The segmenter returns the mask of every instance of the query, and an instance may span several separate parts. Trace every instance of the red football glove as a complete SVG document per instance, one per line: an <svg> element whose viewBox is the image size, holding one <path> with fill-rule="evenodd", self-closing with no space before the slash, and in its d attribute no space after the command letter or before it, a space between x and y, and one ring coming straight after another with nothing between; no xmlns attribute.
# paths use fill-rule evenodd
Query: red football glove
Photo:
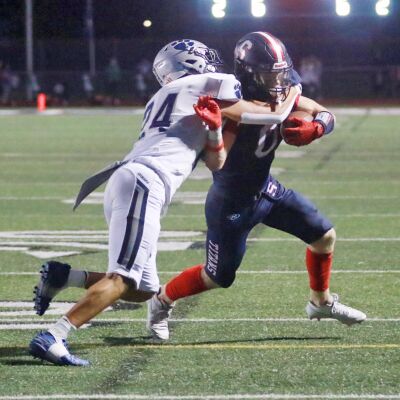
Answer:
<svg viewBox="0 0 400 400"><path fill-rule="evenodd" d="M286 143L297 146L302 146L306 145L310 143L314 140L321 137L324 133L324 127L319 122L313 121L306 121L306 120L294 117L292 117L287 119L287 123L295 127L289 127L285 128L282 135Z"/></svg>
<svg viewBox="0 0 400 400"><path fill-rule="evenodd" d="M193 107L196 113L208 126L210 130L214 131L221 127L222 121L221 111L216 101L209 96L200 96L197 103L193 105Z"/></svg>

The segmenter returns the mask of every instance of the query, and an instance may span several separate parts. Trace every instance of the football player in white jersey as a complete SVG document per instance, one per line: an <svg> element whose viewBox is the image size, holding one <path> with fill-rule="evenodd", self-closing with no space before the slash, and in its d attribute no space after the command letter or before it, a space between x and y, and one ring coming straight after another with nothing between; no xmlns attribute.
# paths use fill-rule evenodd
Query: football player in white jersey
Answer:
<svg viewBox="0 0 400 400"><path fill-rule="evenodd" d="M69 265L51 261L42 266L42 276L35 290L35 309L39 315L43 315L53 298L61 289L72 286L88 289L85 296L53 326L48 331L37 334L30 343L30 352L33 356L60 365L87 366L89 362L70 354L66 342L69 332L81 326L119 299L138 302L150 299L160 288L156 267L157 242L160 230L160 218L170 202L174 193L191 172L202 155L209 170L218 170L223 166L226 156L221 130L221 111L212 101L207 107L193 107L201 96L210 96L219 102L223 116L247 123L260 123L260 118L265 118L266 123L277 120L283 121L292 108L298 93L291 93L292 99L282 108L277 107L273 110L241 100L240 84L233 75L217 73L221 61L216 51L195 40L184 39L172 42L161 49L154 61L153 70L162 87L153 97L146 106L140 137L131 151L113 172L105 190L104 205L105 216L109 227L109 260L107 274L72 270Z"/></svg>

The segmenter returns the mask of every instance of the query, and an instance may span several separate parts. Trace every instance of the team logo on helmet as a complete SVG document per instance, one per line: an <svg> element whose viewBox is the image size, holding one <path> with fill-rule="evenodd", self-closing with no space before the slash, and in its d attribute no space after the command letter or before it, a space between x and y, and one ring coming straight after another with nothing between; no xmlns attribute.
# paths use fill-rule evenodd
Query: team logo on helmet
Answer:
<svg viewBox="0 0 400 400"><path fill-rule="evenodd" d="M181 51L187 50L189 50L188 51L192 49L194 45L195 44L193 40L187 39L181 39L183 40L178 40L172 43L171 44L172 47L177 50L183 50Z"/></svg>
<svg viewBox="0 0 400 400"><path fill-rule="evenodd" d="M253 47L253 43L249 40L247 40L235 48L235 58L242 60L245 58L246 52L246 51L251 49Z"/></svg>

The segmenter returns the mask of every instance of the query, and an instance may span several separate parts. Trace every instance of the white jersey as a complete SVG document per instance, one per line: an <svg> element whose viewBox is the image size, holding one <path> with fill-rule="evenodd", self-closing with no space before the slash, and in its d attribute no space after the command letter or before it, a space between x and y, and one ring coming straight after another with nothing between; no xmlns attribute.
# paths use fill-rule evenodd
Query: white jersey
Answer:
<svg viewBox="0 0 400 400"><path fill-rule="evenodd" d="M206 73L206 74L192 75L178 79L162 87L146 105L140 138L135 144L132 150L125 158L147 166L155 171L163 181L166 189L166 203L168 204L178 188L189 175L195 166L200 154L205 146L207 135L207 130L201 120L195 113L192 105L197 103L199 96L207 95L220 100L235 102L241 98L240 84L232 74Z"/></svg>

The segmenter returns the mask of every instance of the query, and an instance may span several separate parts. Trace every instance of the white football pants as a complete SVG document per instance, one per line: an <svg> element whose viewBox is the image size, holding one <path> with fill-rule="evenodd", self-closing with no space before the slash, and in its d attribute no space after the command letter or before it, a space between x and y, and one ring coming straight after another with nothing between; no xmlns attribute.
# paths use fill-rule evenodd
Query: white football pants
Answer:
<svg viewBox="0 0 400 400"><path fill-rule="evenodd" d="M165 201L165 187L158 175L151 169L139 163L130 162L117 170L111 177L105 189L104 204L104 211L109 230L109 259L108 272L114 272L133 280L140 291L157 292L159 288L159 281L156 266L157 243L160 231L160 222L161 214Z"/></svg>

